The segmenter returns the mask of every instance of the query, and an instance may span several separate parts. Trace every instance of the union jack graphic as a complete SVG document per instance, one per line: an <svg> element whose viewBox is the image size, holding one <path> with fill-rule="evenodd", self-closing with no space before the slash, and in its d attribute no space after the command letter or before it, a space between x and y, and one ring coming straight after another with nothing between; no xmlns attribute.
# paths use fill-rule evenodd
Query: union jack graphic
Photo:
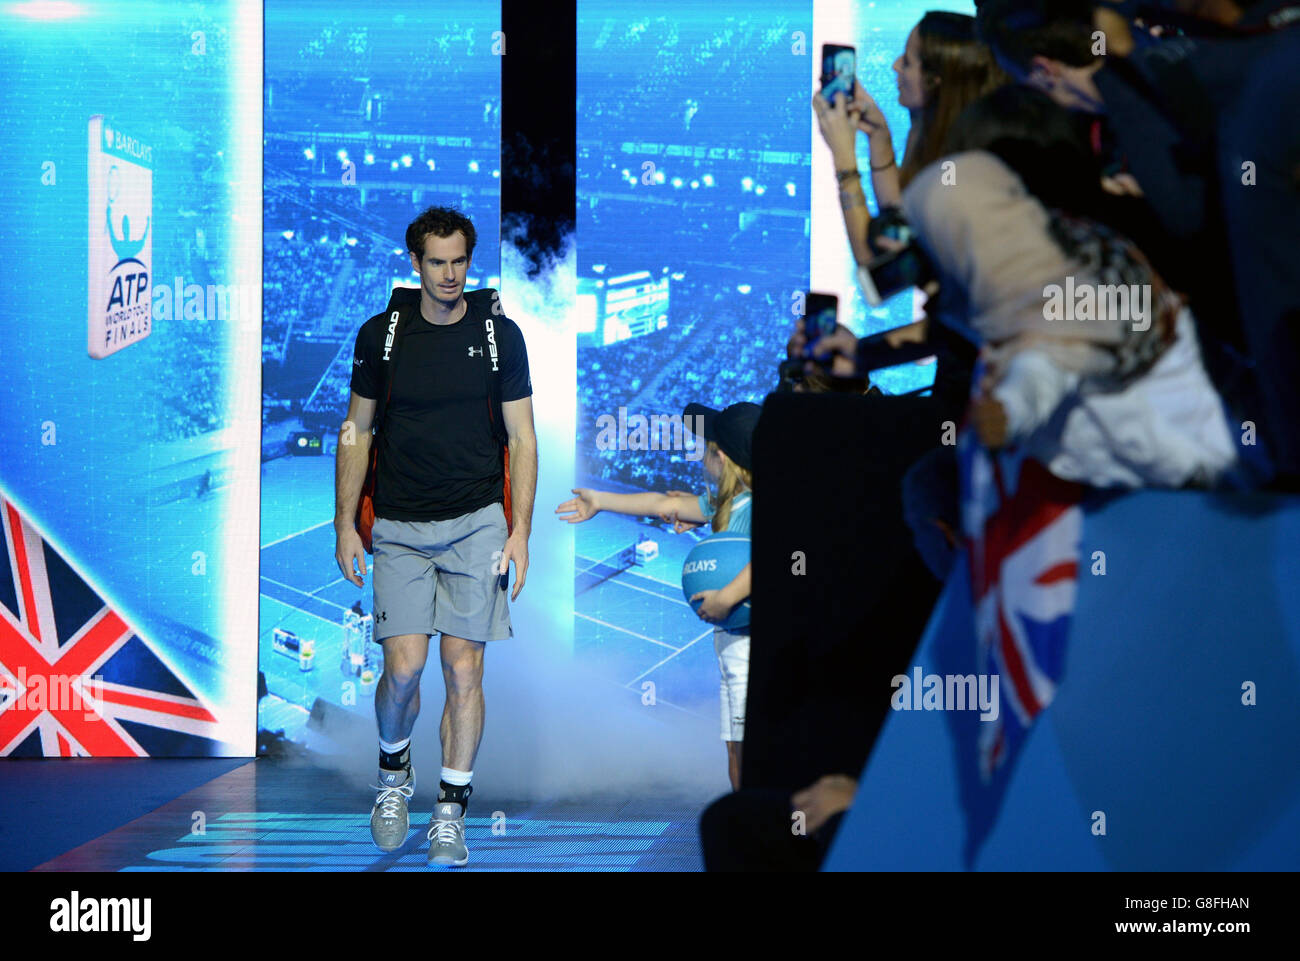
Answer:
<svg viewBox="0 0 1300 961"><path fill-rule="evenodd" d="M960 786L967 823L966 861L969 868L995 820L1016 758L1033 724L1052 701L1064 674L1066 649L1076 599L1085 486L1056 478L1040 463L1012 449L992 455L981 448L968 428L958 442L962 481L962 522L966 540L972 617L945 625L952 672L998 675L1000 708L996 720L981 721L951 716Z"/></svg>
<svg viewBox="0 0 1300 961"><path fill-rule="evenodd" d="M0 497L4 550L0 552L0 756L186 756L211 754L217 739L217 719L102 596L7 499Z"/></svg>
<svg viewBox="0 0 1300 961"><path fill-rule="evenodd" d="M971 444L967 454L969 466L964 522L967 532L979 673L998 674L1004 707L996 720L981 727L980 776L987 783L1019 745L1039 714L1051 703L1064 670L1065 649L1077 592L1079 552L1083 515L1080 504L1085 487L1052 476L1040 462L1009 452L992 456Z"/></svg>

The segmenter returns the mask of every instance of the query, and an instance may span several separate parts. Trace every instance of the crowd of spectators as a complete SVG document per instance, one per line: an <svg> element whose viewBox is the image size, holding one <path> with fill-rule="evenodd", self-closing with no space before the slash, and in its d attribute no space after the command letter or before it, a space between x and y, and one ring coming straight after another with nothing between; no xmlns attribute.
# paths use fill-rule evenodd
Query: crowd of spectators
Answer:
<svg viewBox="0 0 1300 961"><path fill-rule="evenodd" d="M952 422L963 424L965 449L1000 470L1025 462L1085 491L1160 488L1300 490L1300 276L1295 267L1300 230L1300 127L1279 121L1300 107L1300 27L1283 0L1230 0L1212 5L1183 0L1117 5L1099 0L977 0L978 18L927 12L895 63L899 97L913 117L902 162L895 165L890 129L872 95L856 82L851 96L812 99L822 137L833 155L847 234L865 296L875 298L921 289L927 297L923 321L859 340L846 329L817 338L796 327L785 350L791 362L826 381L857 376L928 353L940 356L934 392ZM706 863L712 869L816 868L854 796L860 771L830 771L812 784L765 791L743 789L716 801L701 820ZM969 497L980 481L936 431L933 447L896 480L918 543L932 525L946 534L920 553L938 578L947 577L952 557L981 535ZM787 828L794 809L809 813L806 837L793 837ZM878 203L878 216L868 214L866 180Z"/></svg>
<svg viewBox="0 0 1300 961"><path fill-rule="evenodd" d="M750 289L746 294L708 279L694 282L687 278L671 287L668 327L658 332L606 346L579 349L578 466L593 477L652 490L688 489L699 484L698 460L687 459L683 451L601 449L601 417L617 418L622 407L628 416L680 416L688 403L697 402L718 408L739 400L760 401L777 383L770 359L783 348L782 293L771 289Z"/></svg>
<svg viewBox="0 0 1300 961"><path fill-rule="evenodd" d="M787 55L798 24L793 16L786 20L767 18L759 24L743 14L719 18L716 11L704 7L632 20L594 18L579 22L579 61L585 65L578 95L579 138L586 123L610 140L625 133L628 139L680 142L684 135L736 124L737 146L763 147L783 145L787 138L770 124L746 127L743 118L757 111L801 117L805 104L795 96L773 102L769 91L793 89L772 72L786 70L802 79L807 67L807 59ZM768 83L755 83L762 76Z"/></svg>
<svg viewBox="0 0 1300 961"><path fill-rule="evenodd" d="M772 90L794 90L803 83L809 59L789 54L794 20L722 16L685 9L654 16L581 19L578 40L578 268L580 276L605 277L666 266L672 273L667 328L631 340L579 350L578 469L594 478L654 489L688 489L699 484L699 466L679 452L601 450L597 423L603 415L680 415L688 402L701 402L722 407L739 400L760 400L777 382L771 358L780 352L792 296L786 264L808 259L808 183L811 164L806 132L806 103L792 95L772 101ZM745 124L754 113L789 117L789 124Z"/></svg>

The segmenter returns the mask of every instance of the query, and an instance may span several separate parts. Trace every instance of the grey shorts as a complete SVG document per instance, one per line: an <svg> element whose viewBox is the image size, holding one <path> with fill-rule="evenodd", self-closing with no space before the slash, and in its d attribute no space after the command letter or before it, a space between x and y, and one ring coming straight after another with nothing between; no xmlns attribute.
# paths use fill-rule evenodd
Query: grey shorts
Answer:
<svg viewBox="0 0 1300 961"><path fill-rule="evenodd" d="M513 637L508 611L507 578L493 573L508 536L502 504L494 503L472 512L449 520L415 522L376 518L373 529L373 573L375 640L398 635L445 633L479 643Z"/></svg>

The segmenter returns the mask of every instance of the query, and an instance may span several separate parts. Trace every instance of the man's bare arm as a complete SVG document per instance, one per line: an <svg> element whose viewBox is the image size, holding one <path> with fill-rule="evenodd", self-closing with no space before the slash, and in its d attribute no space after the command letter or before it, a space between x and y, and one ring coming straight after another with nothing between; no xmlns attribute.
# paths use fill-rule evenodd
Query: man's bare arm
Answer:
<svg viewBox="0 0 1300 961"><path fill-rule="evenodd" d="M535 496L538 465L537 448L531 396L502 404L504 424L508 436L513 529L527 538L531 531L531 522Z"/></svg>
<svg viewBox="0 0 1300 961"><path fill-rule="evenodd" d="M377 401L352 393L347 418L341 427L336 454L336 509L334 521L336 536L336 561L343 576L350 582L360 587L367 572L364 547L355 526L356 511L367 469L372 438L371 431Z"/></svg>
<svg viewBox="0 0 1300 961"><path fill-rule="evenodd" d="M336 511L334 521L336 530L353 529L356 510L367 469L372 436L371 431L377 403L374 399L363 398L352 392L347 417L340 430L336 456Z"/></svg>
<svg viewBox="0 0 1300 961"><path fill-rule="evenodd" d="M507 574L511 562L515 564L516 577L510 600L516 600L524 585L528 566L528 541L535 495L538 464L537 459L537 445L533 420L531 396L503 403L502 407L504 424L508 437L512 516L512 530L503 551L500 573Z"/></svg>

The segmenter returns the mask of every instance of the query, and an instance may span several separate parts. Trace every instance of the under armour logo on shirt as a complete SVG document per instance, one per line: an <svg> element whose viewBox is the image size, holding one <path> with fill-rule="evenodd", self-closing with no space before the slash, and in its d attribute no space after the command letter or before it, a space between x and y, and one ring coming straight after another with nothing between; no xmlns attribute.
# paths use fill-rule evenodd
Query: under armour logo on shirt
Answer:
<svg viewBox="0 0 1300 961"><path fill-rule="evenodd" d="M473 357L476 352L476 348L470 346L468 349L468 356ZM477 348L477 355L482 356L483 352L483 348Z"/></svg>

